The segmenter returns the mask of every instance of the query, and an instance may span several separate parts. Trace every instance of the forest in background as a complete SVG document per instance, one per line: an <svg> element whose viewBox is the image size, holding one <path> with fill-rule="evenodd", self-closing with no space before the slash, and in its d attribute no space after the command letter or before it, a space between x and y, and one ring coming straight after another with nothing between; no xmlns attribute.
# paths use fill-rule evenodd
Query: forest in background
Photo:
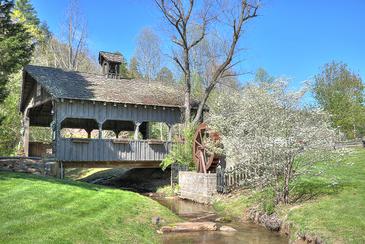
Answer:
<svg viewBox="0 0 365 244"><path fill-rule="evenodd" d="M13 155L21 150L21 116L18 110L22 77L21 68L28 63L84 72L100 73L100 69L96 58L88 48L87 24L77 1L70 1L61 26L60 33L52 33L45 22L40 21L36 12L29 0L18 0L14 1L1 1L1 11L3 15L1 22L4 32L0 34L1 40L0 52L2 57L10 57L1 63L1 94L2 100L0 104L0 155ZM325 65L309 87L317 103L316 105L331 113L333 125L338 128L350 139L358 138L364 136L365 130L364 87L361 77L352 71L346 64L339 62L331 62ZM184 70L179 69L178 64L168 56L162 54L161 47L162 43L158 35L150 27L141 30L136 42L135 53L129 62L125 58L119 72L126 77L143 79L147 82L164 82L177 86L184 86ZM212 57L220 56L223 51L218 49L219 41L213 37L217 33L208 33L192 50L189 54L191 78L191 95L202 100L211 84L212 75L218 65L219 59L211 63ZM220 92L238 91L249 84L256 84L271 83L282 78L270 76L264 69L258 69L254 80L245 82L239 81L237 76L243 72L232 66L221 76L209 95L207 101L209 106L214 107ZM31 141L50 141L50 133L48 129L42 128L33 128L31 134ZM201 27L193 24L188 31L188 36L195 37L201 35ZM119 50L111 50L122 54ZM168 67L174 67L171 71Z"/></svg>

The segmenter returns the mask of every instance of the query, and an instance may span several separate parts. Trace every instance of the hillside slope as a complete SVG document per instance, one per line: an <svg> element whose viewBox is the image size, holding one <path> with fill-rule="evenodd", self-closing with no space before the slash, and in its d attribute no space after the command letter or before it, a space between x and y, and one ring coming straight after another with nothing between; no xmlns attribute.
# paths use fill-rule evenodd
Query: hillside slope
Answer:
<svg viewBox="0 0 365 244"><path fill-rule="evenodd" d="M159 216L169 222L178 221L177 217L166 208L148 198L132 192L111 189L84 183L52 179L23 174L0 172L0 243L154 243L159 242L159 238L151 221L152 216Z"/></svg>
<svg viewBox="0 0 365 244"><path fill-rule="evenodd" d="M327 243L365 243L365 149L359 148L351 153L342 163L333 165L327 164L317 166L325 172L320 176L309 176L303 177L294 182L296 186L291 195L299 196L299 200L291 203L290 205L281 205L273 207L272 203L274 197L269 188L262 191L245 191L226 198L218 199L213 206L222 214L231 217L243 218L249 208L260 206L263 211L270 213L274 212L287 223L291 223L291 238L296 239L298 234L309 236L316 236Z"/></svg>

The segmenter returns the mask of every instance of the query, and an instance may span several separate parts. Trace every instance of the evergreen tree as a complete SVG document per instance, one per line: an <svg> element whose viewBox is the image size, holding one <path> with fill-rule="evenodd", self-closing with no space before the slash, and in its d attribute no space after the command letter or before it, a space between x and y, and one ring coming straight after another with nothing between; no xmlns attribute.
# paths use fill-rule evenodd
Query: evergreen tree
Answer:
<svg viewBox="0 0 365 244"><path fill-rule="evenodd" d="M130 78L133 78L138 79L142 77L142 76L139 70L139 66L138 61L136 57L133 57L130 61L129 68L129 72Z"/></svg>
<svg viewBox="0 0 365 244"><path fill-rule="evenodd" d="M18 0L15 2L15 6L12 12L11 16L13 20L23 25L26 30L32 37L31 41L36 44L40 43L40 44L44 43L49 34L48 28L46 24L41 24L36 12L33 7L29 0Z"/></svg>
<svg viewBox="0 0 365 244"><path fill-rule="evenodd" d="M130 77L129 74L127 66L128 65L123 56L123 61L120 66L119 71L120 76L124 78L128 78Z"/></svg>
<svg viewBox="0 0 365 244"><path fill-rule="evenodd" d="M18 72L9 76L9 81L6 85L6 87L9 92L9 94L1 104L0 102L0 155L13 155L16 151L16 149L21 139L21 116L19 112L19 104L21 88L21 72Z"/></svg>
<svg viewBox="0 0 365 244"><path fill-rule="evenodd" d="M13 1L7 0L1 0L0 3L0 53L0 101L3 101L7 94L6 85L9 79L9 75L17 71L26 64L29 63L34 46L31 42L31 35L26 30L22 24L18 22L12 20L11 16L14 6Z"/></svg>
<svg viewBox="0 0 365 244"><path fill-rule="evenodd" d="M37 13L33 7L29 0L18 0L15 2L14 13L18 12L17 11L21 12L25 19L27 23L29 23L35 26L39 26L40 25L40 21L38 17L37 18Z"/></svg>
<svg viewBox="0 0 365 244"><path fill-rule="evenodd" d="M157 73L156 80L166 83L174 83L173 72L172 74L171 70L166 67L162 67L164 68L161 68L159 72Z"/></svg>
<svg viewBox="0 0 365 244"><path fill-rule="evenodd" d="M117 51L114 53L121 55L122 57L122 62L119 67L119 75L124 78L129 78L128 65L124 56L121 52Z"/></svg>

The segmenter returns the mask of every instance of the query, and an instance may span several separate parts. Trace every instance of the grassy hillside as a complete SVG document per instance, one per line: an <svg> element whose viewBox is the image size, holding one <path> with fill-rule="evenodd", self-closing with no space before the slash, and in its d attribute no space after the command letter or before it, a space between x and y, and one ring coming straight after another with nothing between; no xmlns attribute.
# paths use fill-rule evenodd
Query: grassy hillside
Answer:
<svg viewBox="0 0 365 244"><path fill-rule="evenodd" d="M337 193L325 196L313 201L302 203L296 208L288 212L288 220L292 221L296 224L297 230L306 233L316 233L326 238L331 241L343 241L347 243L365 243L365 150L363 149L356 152L351 156L339 167L327 168L327 177L336 176L341 188Z"/></svg>
<svg viewBox="0 0 365 244"><path fill-rule="evenodd" d="M358 149L351 154L346 160L339 165L320 166L325 168L325 174L320 177L304 177L296 182L296 188L293 195L302 196L296 202L285 206L278 206L273 209L269 205L272 196L268 190L263 192L246 192L243 194L238 194L234 197L223 199L215 203L215 208L222 213L234 217L242 217L245 209L252 206L256 206L261 204L262 208L269 212L274 211L287 221L293 223L293 233L297 232L312 235L317 235L330 243L336 242L343 243L365 243L365 149Z"/></svg>
<svg viewBox="0 0 365 244"><path fill-rule="evenodd" d="M151 222L152 216L160 216L168 222L173 222L179 220L169 210L148 198L128 191L116 190L84 183L58 180L23 174L0 172L0 243L155 243L159 241L155 228Z"/></svg>

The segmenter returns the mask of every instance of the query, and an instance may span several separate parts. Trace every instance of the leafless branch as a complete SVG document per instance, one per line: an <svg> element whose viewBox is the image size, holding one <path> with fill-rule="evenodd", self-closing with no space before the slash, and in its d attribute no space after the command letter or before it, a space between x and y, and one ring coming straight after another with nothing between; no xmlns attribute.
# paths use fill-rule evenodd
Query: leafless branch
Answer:
<svg viewBox="0 0 365 244"><path fill-rule="evenodd" d="M231 63L234 55L236 51L236 47L242 32L243 25L250 19L257 17L257 11L259 7L258 4L254 6L248 3L247 4L247 0L242 0L240 6L239 16L232 19L232 38L228 53L225 59L221 64L216 70L213 75L209 85L206 87L203 99L200 104L197 111L196 117L193 119L196 124L200 119L202 115L205 104L211 92L214 88L223 74L225 72L231 67Z"/></svg>
<svg viewBox="0 0 365 244"><path fill-rule="evenodd" d="M185 74L186 72L184 66L182 65L178 58L179 57L174 57L173 59L178 65Z"/></svg>

